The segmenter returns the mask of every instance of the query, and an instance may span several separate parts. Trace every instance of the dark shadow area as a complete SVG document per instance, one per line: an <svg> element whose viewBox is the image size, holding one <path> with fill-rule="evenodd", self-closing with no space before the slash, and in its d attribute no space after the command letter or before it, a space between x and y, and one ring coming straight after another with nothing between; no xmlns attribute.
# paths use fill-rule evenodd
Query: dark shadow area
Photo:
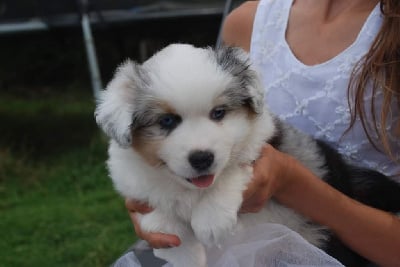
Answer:
<svg viewBox="0 0 400 267"><path fill-rule="evenodd" d="M69 28L61 29L57 28L51 31L0 36L0 56L1 60L0 67L0 91L6 90L11 92L20 87L28 88L35 91L35 87L61 87L73 83L79 83L90 89L89 75L84 47L80 28ZM106 23L99 25L92 30L95 42L100 69L104 84L109 80L118 64L128 57L138 61L143 60L141 53L141 45L145 45L146 55L149 56L167 44L178 42L189 43L199 46L213 46L217 37L221 19L218 15L205 18L194 17L157 20L152 20L110 25Z"/></svg>
<svg viewBox="0 0 400 267"><path fill-rule="evenodd" d="M22 154L36 160L41 160L53 157L66 151L88 145L98 129L94 121L93 116L89 116L84 114L65 114L65 115L48 112L45 110L34 115L24 116L12 113L0 114L0 120L3 125L8 125L2 129L2 137L0 141L0 147L6 147L17 154Z"/></svg>

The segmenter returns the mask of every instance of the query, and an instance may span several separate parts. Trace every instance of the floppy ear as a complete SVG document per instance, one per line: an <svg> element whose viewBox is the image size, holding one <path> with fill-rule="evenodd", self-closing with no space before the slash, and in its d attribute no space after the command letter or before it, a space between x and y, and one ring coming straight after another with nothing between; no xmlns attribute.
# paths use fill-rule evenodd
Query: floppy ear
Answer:
<svg viewBox="0 0 400 267"><path fill-rule="evenodd" d="M217 63L221 66L223 70L229 72L232 76L236 78L240 92L244 101L249 104L252 109L255 113L262 113L264 106L264 89L260 80L260 77L251 65L250 59L248 53L242 49L237 47L220 47L215 51Z"/></svg>
<svg viewBox="0 0 400 267"><path fill-rule="evenodd" d="M132 118L134 110L134 100L139 88L143 82L140 74L141 70L139 65L131 60L127 60L118 68L113 78L109 83L104 91L102 91L97 102L95 113L96 122L109 137L113 139L119 144L124 147L128 147L131 143L131 130Z"/></svg>

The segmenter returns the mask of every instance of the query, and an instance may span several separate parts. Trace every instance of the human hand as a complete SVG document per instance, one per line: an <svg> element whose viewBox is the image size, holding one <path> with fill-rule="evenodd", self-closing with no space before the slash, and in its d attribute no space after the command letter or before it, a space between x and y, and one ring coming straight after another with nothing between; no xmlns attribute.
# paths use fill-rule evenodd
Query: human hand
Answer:
<svg viewBox="0 0 400 267"><path fill-rule="evenodd" d="M275 149L270 144L266 144L262 149L260 157L255 162L253 166L253 177L243 194L243 202L240 211L241 213L258 212L263 208L269 199L279 193L279 191L283 189L288 182L288 178L290 178L295 160L290 156Z"/></svg>
<svg viewBox="0 0 400 267"><path fill-rule="evenodd" d="M138 237L142 239L147 241L151 247L156 249L163 248L167 248L176 247L180 245L181 241L177 236L161 233L155 233L143 231L140 226L137 216L137 213L145 214L151 212L153 209L146 204L130 199L125 199L125 205L129 212L129 215L134 226L135 231Z"/></svg>

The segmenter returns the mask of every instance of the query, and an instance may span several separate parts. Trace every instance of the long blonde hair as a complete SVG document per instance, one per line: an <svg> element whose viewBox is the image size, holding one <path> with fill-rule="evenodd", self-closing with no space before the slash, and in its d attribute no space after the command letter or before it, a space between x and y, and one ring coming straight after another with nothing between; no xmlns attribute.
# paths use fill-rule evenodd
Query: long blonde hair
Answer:
<svg viewBox="0 0 400 267"><path fill-rule="evenodd" d="M381 0L380 7L383 18L383 23L369 51L355 67L351 76L348 89L348 96L351 115L350 125L348 130L352 128L358 117L371 144L379 151L378 145L372 136L377 136L381 141L384 152L394 160L399 162L390 144L388 135L394 133L397 139L400 134L400 122L396 120L392 126L393 133L388 133L386 126L388 122L392 122L392 113L393 103L395 103L398 113L400 109L400 0ZM380 92L382 93L382 105L380 110L376 110L375 95ZM365 103L365 99L367 88L372 88L372 95L370 103ZM369 118L372 118L372 124L370 123ZM367 121L367 113L369 116Z"/></svg>

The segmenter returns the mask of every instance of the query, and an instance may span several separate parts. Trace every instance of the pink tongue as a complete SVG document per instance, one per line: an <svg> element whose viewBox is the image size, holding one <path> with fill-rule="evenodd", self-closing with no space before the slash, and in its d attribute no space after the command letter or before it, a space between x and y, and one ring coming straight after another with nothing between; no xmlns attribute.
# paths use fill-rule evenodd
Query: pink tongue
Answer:
<svg viewBox="0 0 400 267"><path fill-rule="evenodd" d="M211 185L212 184L214 179L214 175L203 175L205 176L201 176L191 179L191 182L195 185L200 188L205 188Z"/></svg>

